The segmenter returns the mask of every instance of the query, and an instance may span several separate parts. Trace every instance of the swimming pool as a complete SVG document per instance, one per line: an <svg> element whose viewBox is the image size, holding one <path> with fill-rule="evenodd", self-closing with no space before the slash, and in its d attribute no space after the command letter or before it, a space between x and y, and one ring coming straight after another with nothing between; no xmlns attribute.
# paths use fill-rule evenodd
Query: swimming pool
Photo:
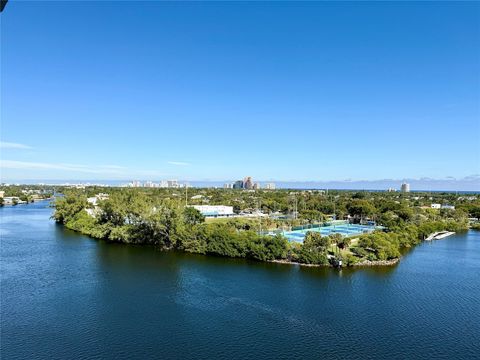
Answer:
<svg viewBox="0 0 480 360"><path fill-rule="evenodd" d="M351 236L358 235L371 232L381 227L377 227L369 225L347 224L341 224L337 225L332 225L313 228L307 229L288 231L282 234L290 241L303 243L305 235L308 231L319 232L323 236L327 236L331 234L339 233L343 236Z"/></svg>

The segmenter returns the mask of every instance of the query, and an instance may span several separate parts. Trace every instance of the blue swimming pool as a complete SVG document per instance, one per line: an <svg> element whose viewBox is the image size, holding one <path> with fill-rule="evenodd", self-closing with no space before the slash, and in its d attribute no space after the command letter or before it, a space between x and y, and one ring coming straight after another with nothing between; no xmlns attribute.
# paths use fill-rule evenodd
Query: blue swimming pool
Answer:
<svg viewBox="0 0 480 360"><path fill-rule="evenodd" d="M371 232L379 228L381 228L369 225L347 224L341 224L337 225L332 225L313 228L307 229L288 231L282 234L290 241L298 242L303 243L305 235L308 231L320 232L321 236L327 236L331 234L339 233L343 236L351 236L358 235Z"/></svg>

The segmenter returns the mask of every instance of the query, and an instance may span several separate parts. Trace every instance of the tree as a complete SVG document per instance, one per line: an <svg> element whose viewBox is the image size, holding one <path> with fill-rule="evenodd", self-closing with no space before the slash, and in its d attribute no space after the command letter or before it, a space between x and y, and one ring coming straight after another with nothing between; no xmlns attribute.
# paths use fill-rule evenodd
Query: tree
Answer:
<svg viewBox="0 0 480 360"><path fill-rule="evenodd" d="M331 235L330 234L331 242L336 244L340 249L344 249L348 247L351 241L352 240L347 237L345 237L337 233Z"/></svg>
<svg viewBox="0 0 480 360"><path fill-rule="evenodd" d="M309 264L328 264L327 254L327 250L330 245L330 237L322 237L319 232L308 231L305 236L303 245L300 249L298 256L298 261Z"/></svg>
<svg viewBox="0 0 480 360"><path fill-rule="evenodd" d="M304 245L305 246L316 249L319 251L323 251L323 252L327 250L331 243L331 239L330 238L326 236L322 236L319 232L309 231L305 234Z"/></svg>
<svg viewBox="0 0 480 360"><path fill-rule="evenodd" d="M301 210L300 213L300 218L305 220L309 223L311 224L317 221L322 221L324 220L324 216L320 211L314 210Z"/></svg>
<svg viewBox="0 0 480 360"><path fill-rule="evenodd" d="M183 211L183 219L185 224L190 226L199 224L204 222L205 221L205 217L201 214L199 210L198 210L193 207L185 207Z"/></svg>
<svg viewBox="0 0 480 360"><path fill-rule="evenodd" d="M71 219L78 213L87 207L88 204L85 196L76 192L68 193L65 197L57 198L55 201L55 206L56 210L52 217L56 222L64 224L68 222Z"/></svg>
<svg viewBox="0 0 480 360"><path fill-rule="evenodd" d="M355 217L359 218L368 217L374 214L376 210L375 208L369 201L361 199L353 199L347 206L347 207L349 214Z"/></svg>

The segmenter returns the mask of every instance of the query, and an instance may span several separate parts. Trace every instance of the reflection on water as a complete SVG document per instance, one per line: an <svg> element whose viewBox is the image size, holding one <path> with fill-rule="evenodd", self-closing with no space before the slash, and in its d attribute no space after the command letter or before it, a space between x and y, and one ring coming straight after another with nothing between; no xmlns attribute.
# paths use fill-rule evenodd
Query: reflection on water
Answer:
<svg viewBox="0 0 480 360"><path fill-rule="evenodd" d="M478 342L471 340L480 338L480 280L480 233L469 232L431 243L425 243L408 252L397 266L340 270L275 264L171 252L160 252L156 248L107 243L94 240L65 229L48 220L52 209L41 204L0 208L1 224L1 354L7 359L40 358L235 358L324 358L476 358L480 352Z"/></svg>

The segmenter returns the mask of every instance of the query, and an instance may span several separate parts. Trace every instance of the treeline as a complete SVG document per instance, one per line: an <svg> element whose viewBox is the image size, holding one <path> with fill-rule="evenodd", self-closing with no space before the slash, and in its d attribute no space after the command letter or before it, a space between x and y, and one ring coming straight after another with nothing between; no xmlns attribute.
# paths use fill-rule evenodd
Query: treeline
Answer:
<svg viewBox="0 0 480 360"><path fill-rule="evenodd" d="M154 192L149 192L142 189L121 189L111 192L108 200L99 201L95 207L87 202L87 196L92 194L81 190L67 190L65 196L56 200L54 219L68 228L96 238L108 241L137 244L150 244L164 248L202 254L253 259L261 261L284 260L308 264L328 265L333 258L343 260L346 265L352 265L363 260L377 261L395 259L400 256L402 249L412 247L433 232L442 230L459 231L468 227L468 220L463 211L442 212L416 209L408 206L405 202L386 201L376 202L364 198L352 197L345 207L354 220L376 215L378 223L387 227L386 231L377 231L373 233L359 236L355 240L344 238L338 234L325 237L316 232L308 232L303 244L290 243L282 236L265 236L258 233L258 222L241 219L231 219L213 222L206 222L202 215L194 208L184 206L183 202L172 197L156 196ZM270 222L271 226L280 224Z"/></svg>
<svg viewBox="0 0 480 360"><path fill-rule="evenodd" d="M419 243L433 233L446 230L455 232L468 230L468 222L465 220L442 220L440 221L424 220L416 223L405 223L401 226L395 226L389 229L385 232L376 232L360 236L357 246L352 248L352 252L358 258L364 258L371 261L382 260L388 260L400 257L402 249L410 248ZM356 259L349 259L354 261Z"/></svg>
<svg viewBox="0 0 480 360"><path fill-rule="evenodd" d="M102 201L96 209L90 208L85 196L72 193L56 200L56 210L53 216L56 221L63 224L68 228L99 239L115 242L156 245L164 249L174 249L194 253L253 259L263 261L286 258L288 250L287 240L281 236L260 236L253 230L245 229L245 224L240 222L237 227L235 221L224 223L205 223L202 215L194 208L180 206L177 202L169 200L156 200L141 193L130 190L114 193L108 200Z"/></svg>
<svg viewBox="0 0 480 360"><path fill-rule="evenodd" d="M290 189L246 191L227 189L203 188L188 188L188 194L184 188L140 188L130 189L110 187L90 186L81 191L88 196L92 196L98 193L106 192L110 194L132 190L160 200L173 200L184 199L188 195L188 204L193 205L207 204L212 205L231 205L237 213L245 211L258 209L265 213L293 214L296 209L298 213L294 220L290 219L291 225L310 223L317 223L324 220L330 215L335 214L337 219L342 219L347 216L352 216L359 220L368 218L380 222L388 221L391 215L400 217L407 220L419 214L426 215L432 220L435 216L442 219L453 215L464 217L480 218L480 196L476 194L457 195L453 193L425 192L406 193L390 192L352 191L329 190L328 192L319 190L298 190ZM432 203L455 206L456 210L444 209L439 210L428 209ZM57 192L68 191L67 187L56 187Z"/></svg>

